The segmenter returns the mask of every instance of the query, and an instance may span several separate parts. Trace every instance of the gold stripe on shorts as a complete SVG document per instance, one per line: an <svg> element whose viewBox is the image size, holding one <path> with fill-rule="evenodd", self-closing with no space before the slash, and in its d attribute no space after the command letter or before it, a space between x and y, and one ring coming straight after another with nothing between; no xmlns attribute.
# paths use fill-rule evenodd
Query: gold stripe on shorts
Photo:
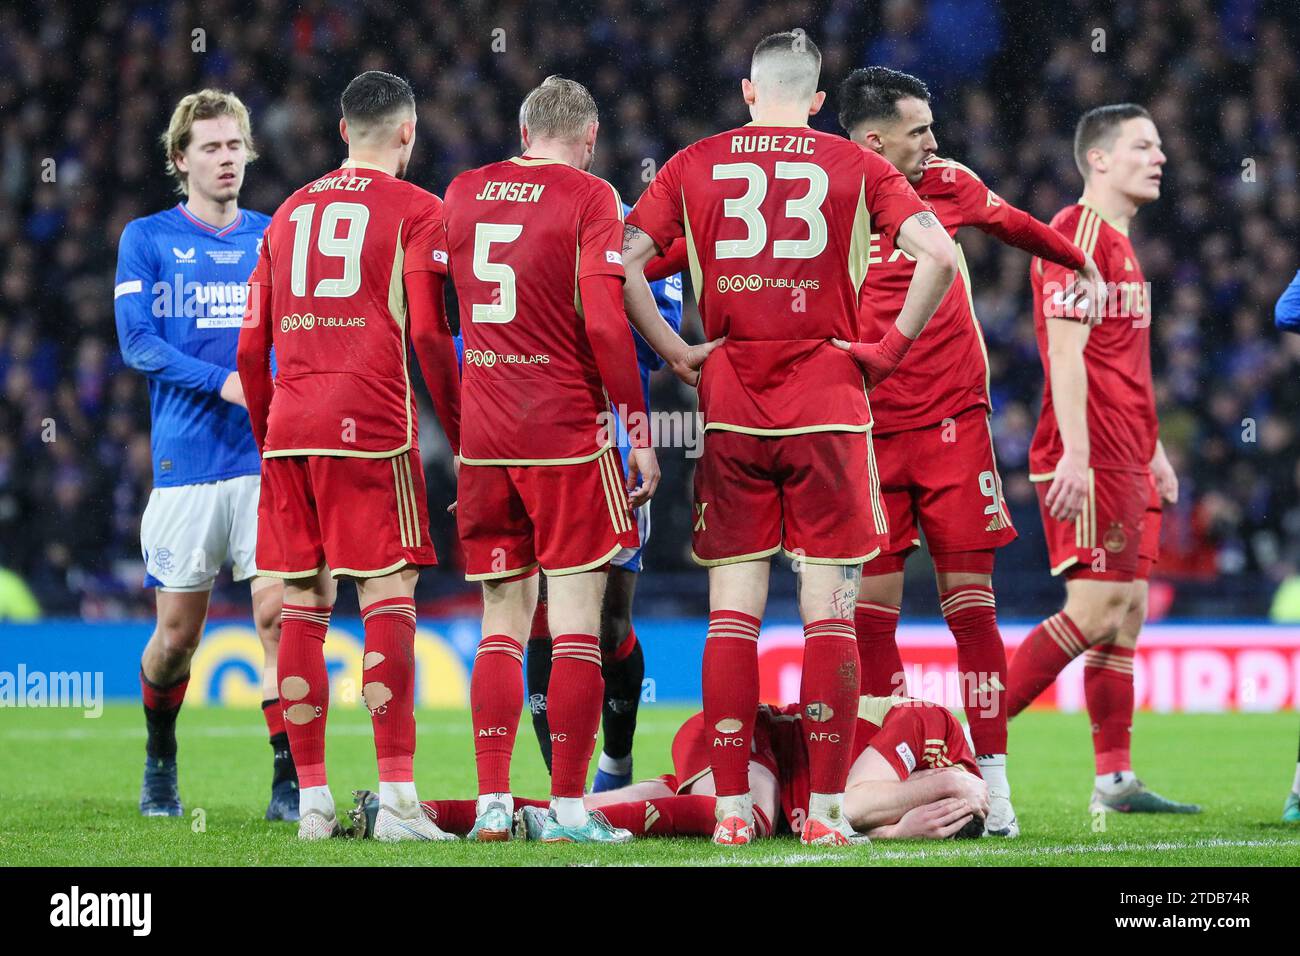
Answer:
<svg viewBox="0 0 1300 956"><path fill-rule="evenodd" d="M880 484L874 451L874 443L871 433L867 432L869 479L869 491L874 521L877 534L885 534L888 530L888 524L881 500L880 493Z"/></svg>
<svg viewBox="0 0 1300 956"><path fill-rule="evenodd" d="M605 493L613 530L620 535L626 532L630 526L626 510L618 506L622 502L621 481L613 463L613 455L606 453L598 459L602 483Z"/></svg>
<svg viewBox="0 0 1300 956"><path fill-rule="evenodd" d="M394 480L394 485L398 517L400 541L403 548L410 547L410 538L405 499L403 492L403 485L398 458L391 458Z"/></svg>
<svg viewBox="0 0 1300 956"><path fill-rule="evenodd" d="M418 548L422 546L422 536L419 519L419 513L413 481L409 454L401 456L404 474L410 521L413 532L414 546Z"/></svg>

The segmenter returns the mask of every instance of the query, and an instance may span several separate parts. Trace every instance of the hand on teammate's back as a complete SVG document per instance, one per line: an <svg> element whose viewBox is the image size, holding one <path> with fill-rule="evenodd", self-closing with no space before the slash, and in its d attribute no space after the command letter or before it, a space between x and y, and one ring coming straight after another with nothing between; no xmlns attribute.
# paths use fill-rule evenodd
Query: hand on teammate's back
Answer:
<svg viewBox="0 0 1300 956"><path fill-rule="evenodd" d="M627 488L629 495L629 507L634 510L650 500L654 494L660 481L660 471L653 448L631 448L628 458L628 473Z"/></svg>
<svg viewBox="0 0 1300 956"><path fill-rule="evenodd" d="M1107 299L1105 281L1091 255L1085 255L1085 265L1075 273L1077 283L1084 288L1086 299L1080 304L1089 319L1089 327L1095 327L1101 323L1103 316L1103 306Z"/></svg>
<svg viewBox="0 0 1300 956"><path fill-rule="evenodd" d="M848 352L861 368L868 389L873 388L886 378L898 367L913 341L901 333L895 325L878 343L852 343L836 338L829 340L835 347Z"/></svg>
<svg viewBox="0 0 1300 956"><path fill-rule="evenodd" d="M247 408L241 381L237 372L231 372L223 384L220 391L220 397L224 400L243 408Z"/></svg>
<svg viewBox="0 0 1300 956"><path fill-rule="evenodd" d="M696 345L688 346L678 359L672 362L671 366L675 374L684 382L693 387L697 385L700 377L700 369L712 351L723 343L723 337L708 342Z"/></svg>

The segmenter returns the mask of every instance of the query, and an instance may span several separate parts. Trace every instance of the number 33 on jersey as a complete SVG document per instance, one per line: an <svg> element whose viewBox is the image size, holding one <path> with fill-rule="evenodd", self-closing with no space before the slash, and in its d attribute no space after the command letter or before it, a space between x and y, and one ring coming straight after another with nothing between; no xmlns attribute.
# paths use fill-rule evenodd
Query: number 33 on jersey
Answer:
<svg viewBox="0 0 1300 956"><path fill-rule="evenodd" d="M660 170L627 219L648 234L662 252L679 236L685 236L691 271L707 339L727 339L705 365L700 385L700 402L707 428L783 436L804 431L866 431L870 421L860 370L827 342L832 336L857 342L859 301L864 287L872 232L892 235L907 218L926 209L901 173L881 157L841 137L805 128L749 125L704 139L674 155Z"/></svg>

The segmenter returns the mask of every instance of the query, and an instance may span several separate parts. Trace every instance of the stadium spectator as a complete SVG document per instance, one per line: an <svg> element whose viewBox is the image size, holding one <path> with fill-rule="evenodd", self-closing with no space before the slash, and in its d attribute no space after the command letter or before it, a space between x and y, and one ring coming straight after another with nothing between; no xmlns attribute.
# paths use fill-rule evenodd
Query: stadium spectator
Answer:
<svg viewBox="0 0 1300 956"><path fill-rule="evenodd" d="M1199 0L1023 2L960 44L961 64L932 44L934 31L972 5L896 0L881 7L844 0L589 1L487 0L412 8L322 0L299 4L262 4L239 21L216 14L230 5L47 2L37 18L10 4L0 10L0 564L24 578L46 610L93 614L148 613L149 594L139 587L138 514L151 480L138 455L148 424L144 383L123 371L111 342L113 265L124 222L173 201L152 149L172 101L207 84L236 89L253 111L266 152L243 198L249 208L273 210L293 186L338 160L333 99L338 79L373 66L409 75L419 97L421 144L411 169L414 182L439 192L457 172L515 151L515 114L522 95L551 72L580 78L606 108L595 171L633 201L674 149L745 118L734 92L758 37L801 24L822 47L827 90L853 67L873 62L944 78L941 151L974 167L1006 199L1044 219L1078 195L1068 144L1075 118L1096 103L1135 100L1152 109L1171 157L1164 198L1135 231L1155 300L1154 360L1164 441L1182 481L1185 501L1167 511L1161 577L1216 581L1216 588L1179 588L1173 614L1266 614L1273 587L1300 570L1295 414L1300 405L1300 336L1281 336L1267 320L1300 260L1300 8L1292 0L1222 3ZM1043 380L1033 345L1025 255L978 236L962 237L991 357L996 432L1008 501L1023 530L1034 526L1032 496L1017 501L1026 434ZM690 459L667 450L648 568L688 571ZM1007 617L1039 614L1056 596L1018 585L1041 577L1040 543L1025 534L998 565L1018 586L1001 590ZM447 449L423 445L431 497L446 497L451 475ZM690 389L660 378L652 401L658 410L691 407ZM432 534L441 553L454 555L452 521L434 509ZM463 588L454 575L427 575L421 595ZM836 132L833 101L816 122Z"/></svg>

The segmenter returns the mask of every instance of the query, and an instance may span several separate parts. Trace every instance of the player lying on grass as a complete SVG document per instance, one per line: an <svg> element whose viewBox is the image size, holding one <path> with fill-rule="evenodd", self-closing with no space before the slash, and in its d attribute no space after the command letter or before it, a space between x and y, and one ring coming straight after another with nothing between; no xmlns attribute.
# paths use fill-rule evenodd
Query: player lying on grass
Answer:
<svg viewBox="0 0 1300 956"><path fill-rule="evenodd" d="M960 723L942 706L908 698L862 696L859 702L844 808L849 823L861 834L878 838L937 838L981 836L989 796ZM711 836L716 825L715 783L709 761L710 742L702 713L696 713L680 727L672 743L673 774L584 797L586 809L600 812L610 825L640 837ZM758 835L800 832L808 813L810 782L807 735L799 704L776 708L760 704L755 719L754 746L748 767ZM466 834L475 823L474 799L425 801L424 813L446 833ZM540 837L549 802L516 797L515 836L529 840ZM372 791L356 791L357 808L350 812L356 836L365 837L372 831L379 803Z"/></svg>

